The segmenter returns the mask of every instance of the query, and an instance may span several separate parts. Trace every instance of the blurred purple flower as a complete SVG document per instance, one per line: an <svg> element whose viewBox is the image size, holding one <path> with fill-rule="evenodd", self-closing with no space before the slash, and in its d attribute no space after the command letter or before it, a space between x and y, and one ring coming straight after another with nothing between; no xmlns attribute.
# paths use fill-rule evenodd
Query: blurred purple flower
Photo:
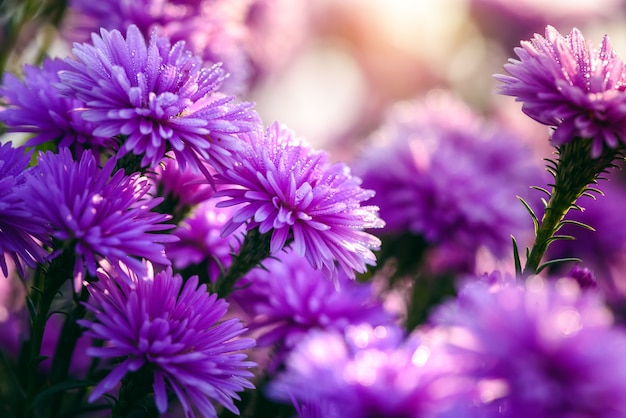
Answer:
<svg viewBox="0 0 626 418"><path fill-rule="evenodd" d="M26 142L26 146L35 146L52 140L61 147L70 147L79 153L85 148L102 147L110 147L114 144L111 138L91 136L95 126L81 117L80 109L84 107L84 103L77 99L62 96L54 86L61 81L57 73L71 68L66 62L56 59L45 59L41 68L29 65L24 66L24 76L22 80L10 73L5 73L0 91L0 96L5 97L6 107L0 110L0 121L6 124L9 132L27 132L36 134Z"/></svg>
<svg viewBox="0 0 626 418"><path fill-rule="evenodd" d="M59 73L62 82L59 87L64 94L84 101L85 109L82 113L83 118L97 125L93 135L108 137L118 136L122 142L116 155L118 159L130 152L141 157L142 166L156 166L168 151L172 151L183 170L188 165L197 172L202 171L206 176L210 176L202 161L230 166L230 151L239 147L237 134L256 128L258 117L249 103L233 103L234 97L225 95L217 91L226 75L218 65L204 69L200 60L187 51L183 41L171 46L167 38L157 36L154 31L148 44L136 26L129 26L125 38L118 30L108 31L101 29L100 36L92 34L93 44L75 44L73 51L76 59L66 59L72 69Z"/></svg>
<svg viewBox="0 0 626 418"><path fill-rule="evenodd" d="M244 0L240 1L222 0L143 0L139 1L117 0L105 0L98 2L87 0L72 0L62 34L68 39L84 41L89 33L100 29L125 31L130 25L136 25L145 37L149 36L152 30L156 29L159 35L168 37L173 42L184 41L190 50L207 64L222 63L225 70L229 75L223 82L221 90L233 94L245 94L265 75L285 67L287 63L306 37L307 9L304 0Z"/></svg>
<svg viewBox="0 0 626 418"><path fill-rule="evenodd" d="M355 173L363 179L363 186L377 192L370 202L380 208L380 215L386 224L382 233L392 236L408 232L423 237L426 242L444 254L448 252L456 259L470 261L458 265L473 264L476 252L483 245L496 255L501 256L509 249L511 233L519 239L529 227L529 216L515 195L527 196L530 185L540 179L541 171L533 164L531 151L502 131L483 122L463 103L449 94L431 93L424 100L400 103L392 109L380 130L370 137L362 154L354 164Z"/></svg>
<svg viewBox="0 0 626 418"><path fill-rule="evenodd" d="M455 366L442 352L413 335L401 342L396 331L392 328L379 326L374 328L362 325L349 328L345 336L337 332L313 332L293 350L287 360L285 372L280 375L270 384L269 393L274 398L285 400L293 398L303 403L317 405L339 412L341 416L355 418L372 418L376 417L401 418L441 417L458 402L465 400L469 388L453 374ZM453 415L458 418L464 415Z"/></svg>
<svg viewBox="0 0 626 418"><path fill-rule="evenodd" d="M497 417L618 417L626 415L626 401L623 396L623 389L626 382L626 361L623 355L626 345L626 335L622 329L612 327L612 317L596 292L583 292L572 279L562 279L555 282L546 281L536 276L527 281L526 286L505 286L496 290L483 286L474 286L464 291L463 299L447 312L444 323L450 328L449 349L464 367L458 372L475 380L477 409L472 409L473 416L484 418Z"/></svg>
<svg viewBox="0 0 626 418"><path fill-rule="evenodd" d="M108 160L103 168L99 168L96 159L90 151L85 151L79 161L74 161L68 148L62 148L58 154L48 152L39 156L39 164L27 172L25 184L19 194L27 203L28 211L37 217L44 219L51 235L75 252L76 262L74 267L75 287L81 287L85 267L90 275L95 276L97 263L104 257L114 264L121 262L141 272L145 267L139 259L144 258L168 266L170 261L164 256L163 243L177 239L172 235L157 232L174 226L161 223L170 219L169 215L160 214L150 211L160 202L160 198L153 199L146 195L150 187L149 180L136 174L127 177L121 169L112 175L115 164L113 159Z"/></svg>
<svg viewBox="0 0 626 418"><path fill-rule="evenodd" d="M610 181L604 181L595 186L603 191L603 195L596 200L588 199L581 200L577 203L585 210L573 210L569 212L566 218L587 224L595 229L591 230L575 225L565 225L560 229L559 234L574 236L576 240L559 240L551 243L547 253L548 259L575 257L582 259L582 266L591 269L598 280L597 284L608 299L623 298L626 287L626 276L624 276L624 256L626 248L626 227L623 222L626 202L626 190L617 175L613 175ZM570 264L557 265L552 268L552 274L565 275L572 266Z"/></svg>
<svg viewBox="0 0 626 418"><path fill-rule="evenodd" d="M155 26L162 26L174 21L183 21L192 17L201 12L201 7L205 2L201 0L140 0L136 1L122 0L101 0L96 2L88 0L69 0L70 21L65 23L71 27L65 29L65 35L78 39L102 28L109 30L125 31L130 25L136 25L144 35L148 35Z"/></svg>
<svg viewBox="0 0 626 418"><path fill-rule="evenodd" d="M504 67L510 75L495 75L497 79L503 83L500 87L500 94L512 96L523 103L522 109L528 116L541 123L555 128L551 140L556 146L571 142L576 136L592 140L592 156L599 156L605 144L613 149L626 139L626 74L622 60L617 57L608 38L604 36L600 49L596 50L583 36L579 30L573 29L568 36L561 35L555 28L547 26L544 37L537 33L531 41L521 41L521 47L514 49L520 60L511 59Z"/></svg>
<svg viewBox="0 0 626 418"><path fill-rule="evenodd" d="M235 338L245 331L239 320L235 318L220 322L226 313L228 304L214 294L209 295L205 284L199 286L195 275L184 283L180 275L172 275L171 268L154 275L149 267L147 276L132 276L132 283L117 280L102 270L98 272L99 281L88 285L92 300L85 306L96 316L94 321L80 320L79 324L87 328L85 335L93 338L102 339L107 343L102 347L93 347L87 350L88 355L104 359L118 359L122 360L95 388L88 399L92 402L117 385L124 376L147 366L154 368L154 400L159 413L165 413L168 407L168 391L173 392L181 403L186 416L193 417L195 409L202 417L218 417L211 400L216 401L234 413L239 413L233 402L240 397L235 393L254 386L247 380L254 375L246 369L256 366L239 351L254 347L254 340L246 338Z"/></svg>
<svg viewBox="0 0 626 418"><path fill-rule="evenodd" d="M361 202L371 198L374 192L360 188L360 179L351 175L348 167L340 163L330 164L326 153L314 151L281 125L275 123L268 128L266 134L247 135L247 148L238 154L239 163L216 177L217 181L237 186L219 191L214 196L227 198L217 203L218 207L243 205L226 225L224 236L245 224L249 230L258 227L261 234L272 233L270 247L271 255L277 255L289 240L293 239L293 248L298 255L304 256L315 269L322 269L333 277L340 269L353 279L356 272L363 273L367 265L376 264L372 249L378 249L380 241L362 229L382 227L382 222L377 216L377 208L373 206L361 206Z"/></svg>
<svg viewBox="0 0 626 418"><path fill-rule="evenodd" d="M209 199L214 194L214 189L204 175L193 172L189 170L182 170L175 157L168 153L155 170L156 175L154 177L155 188L154 193L168 200L173 204L172 213L179 212L183 212ZM204 168L213 174L213 171L209 165Z"/></svg>
<svg viewBox="0 0 626 418"><path fill-rule="evenodd" d="M9 273L7 261L12 259L21 277L25 274L25 265L34 267L39 263L43 263L48 253L42 248L40 242L48 243L44 220L29 211L27 198L29 202L31 197L22 195L19 191L23 188L25 180L23 173L28 166L32 152L28 152L22 147L13 147L11 141L0 145L0 270L7 278Z"/></svg>
<svg viewBox="0 0 626 418"><path fill-rule="evenodd" d="M207 266L209 279L214 282L218 279L222 268L228 269L232 261L232 252L237 253L240 242L237 236L222 237L221 232L232 213L231 208L216 208L214 200L208 200L196 207L188 218L187 218L172 232L179 240L166 245L166 254L176 269L183 269L193 264L200 264L205 262Z"/></svg>
<svg viewBox="0 0 626 418"><path fill-rule="evenodd" d="M279 253L276 257L263 262L264 269L254 269L239 282L242 289L232 294L232 298L250 315L251 321L248 325L251 331L259 331L257 342L259 346L278 344L281 351L292 349L309 332L314 329L343 331L347 326L363 323L367 323L373 326L391 324L395 319L383 309L382 303L374 294L371 284L354 282L341 273L336 285L319 271L310 266L303 257L298 256L293 250Z"/></svg>

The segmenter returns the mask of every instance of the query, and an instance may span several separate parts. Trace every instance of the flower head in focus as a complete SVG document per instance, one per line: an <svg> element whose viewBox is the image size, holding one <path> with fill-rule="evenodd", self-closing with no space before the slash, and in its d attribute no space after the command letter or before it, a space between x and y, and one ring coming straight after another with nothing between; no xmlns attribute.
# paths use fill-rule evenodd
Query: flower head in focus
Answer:
<svg viewBox="0 0 626 418"><path fill-rule="evenodd" d="M339 288L320 271L310 266L304 258L299 256L291 249L263 262L264 269L254 269L242 279L242 289L233 293L232 297L252 318L249 326L252 331L261 331L257 340L259 346L278 344L281 350L291 350L309 332L314 329L343 331L347 326L364 323L374 326L391 324L395 319L383 309L382 300L377 300L370 284L358 283L348 279L345 274L340 274L338 281Z"/></svg>
<svg viewBox="0 0 626 418"><path fill-rule="evenodd" d="M81 116L96 125L92 135L119 138L121 143L116 153L118 159L130 152L141 157L141 166L156 166L168 151L172 151L183 170L189 165L195 171L210 175L203 165L204 159L212 164L230 165L230 151L237 148L239 141L236 135L255 128L259 119L249 103L234 103L234 97L225 95L218 91L225 75L218 64L208 69L202 67L202 62L185 49L184 41L171 46L167 38L159 37L154 31L148 43L135 25L128 27L125 38L118 30L100 30L100 36L92 34L92 44L75 44L73 51L76 58L66 60L71 69L58 73L61 79L60 90L70 97L76 97L86 104Z"/></svg>
<svg viewBox="0 0 626 418"><path fill-rule="evenodd" d="M484 286L473 286L465 290L455 309L448 311L444 323L450 328L449 348L464 366L460 373L473 379L477 388L476 417L534 417L543 418L559 416L617 417L626 414L626 402L622 395L626 377L626 363L623 353L626 348L626 334L622 329L614 328L611 315L597 293L582 291L575 281L568 278L550 281L534 276L527 281L526 286L510 285L495 289Z"/></svg>
<svg viewBox="0 0 626 418"><path fill-rule="evenodd" d="M48 253L41 247L41 242L48 242L44 220L40 217L30 212L27 205L32 197L22 196L18 191L23 187L25 180L23 173L30 161L31 153L25 151L23 147L14 147L10 141L0 145L0 270L7 278L9 273L7 262L9 259L13 261L20 275L24 276L25 270L24 264L31 267L35 267L37 263L43 263Z"/></svg>
<svg viewBox="0 0 626 418"><path fill-rule="evenodd" d="M139 259L143 258L165 265L171 263L164 255L163 243L175 240L174 236L158 232L172 228L170 224L163 224L170 216L150 211L160 202L160 198L153 199L146 195L150 188L149 180L136 174L127 177L122 169L112 173L116 162L110 158L102 169L93 154L86 150L78 161L74 161L68 148L62 148L58 154L47 152L39 156L38 165L27 172L24 186L19 192L28 205L28 210L35 216L44 220L53 238L62 243L63 251L68 247L77 255L74 268L75 286L80 287L85 267L90 275L95 276L97 264L105 257L113 264L121 262L141 272L146 268Z"/></svg>
<svg viewBox="0 0 626 418"><path fill-rule="evenodd" d="M245 331L239 320L235 318L220 322L226 313L228 304L223 300L209 294L204 284L199 286L197 276L192 277L184 283L180 275L173 275L170 268L154 275L149 267L146 276L133 276L131 284L99 269L98 281L88 286L92 299L86 306L95 316L94 321L80 320L79 324L87 328L85 335L103 340L107 343L102 347L93 347L87 350L88 355L104 359L122 359L96 387L88 400L93 401L115 387L125 375L139 370L144 366L150 366L154 372L154 400L159 413L165 413L168 407L168 392L175 394L182 406L186 415L193 418L195 409L203 417L218 417L212 401L216 401L234 413L239 413L233 402L244 388L254 388L248 380L253 374L246 369L254 366L241 351L253 347L255 341L247 338L236 338Z"/></svg>
<svg viewBox="0 0 626 418"><path fill-rule="evenodd" d="M615 148L626 140L626 73L623 62L615 53L608 38L604 36L599 50L586 41L579 29L573 29L569 35L563 36L555 28L548 26L543 37L537 33L531 41L522 41L521 47L514 49L520 60L512 60L504 67L510 75L495 75L501 83L500 93L514 97L523 103L522 109L528 116L541 123L555 128L551 138L553 144L558 146L571 141L576 137L592 140L591 152L593 157L599 156L605 146Z"/></svg>
<svg viewBox="0 0 626 418"><path fill-rule="evenodd" d="M50 141L54 141L61 147L70 147L78 152L85 148L111 147L114 143L110 137L99 137L91 135L96 126L82 118L79 109L84 108L84 103L76 98L62 96L55 86L60 81L58 73L71 68L67 63L59 59L45 59L41 68L30 65L23 66L24 76L22 80L10 73L5 73L0 90L0 94L6 102L6 107L0 110L0 121L4 123L10 132L26 132L35 134L26 142L26 146L35 146Z"/></svg>
<svg viewBox="0 0 626 418"><path fill-rule="evenodd" d="M355 272L365 272L366 266L376 263L372 250L379 248L380 240L363 230L380 227L383 223L377 215L377 207L360 205L373 196L373 192L360 187L360 179L352 175L348 167L340 163L330 164L325 153L314 151L281 125L275 123L267 128L266 134L246 135L246 148L238 153L238 163L217 177L218 181L237 186L219 191L214 196L227 198L217 203L218 207L241 205L226 226L223 234L228 234L246 222L248 230L258 227L261 234L271 233L270 251L272 255L278 254L289 240L293 239L293 248L298 255L304 256L314 269L322 269L334 277L339 269L353 279Z"/></svg>

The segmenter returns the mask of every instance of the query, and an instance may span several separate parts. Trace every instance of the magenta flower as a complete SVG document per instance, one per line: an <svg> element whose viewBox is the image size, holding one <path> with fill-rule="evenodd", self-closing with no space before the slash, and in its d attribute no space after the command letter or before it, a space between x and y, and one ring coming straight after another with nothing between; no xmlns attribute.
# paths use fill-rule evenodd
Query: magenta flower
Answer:
<svg viewBox="0 0 626 418"><path fill-rule="evenodd" d="M154 177L155 188L154 192L159 196L164 197L172 206L172 213L182 213L203 202L212 197L214 190L210 183L204 175L187 170L182 169L173 155L168 154L155 169L156 174ZM203 170L206 170L213 174L211 167L207 165Z"/></svg>
<svg viewBox="0 0 626 418"><path fill-rule="evenodd" d="M83 148L110 147L114 144L110 137L99 137L91 135L96 126L82 118L79 109L84 108L84 103L78 99L62 96L55 86L60 81L58 73L71 68L68 64L61 60L55 59L45 59L41 68L29 65L24 66L24 76L22 81L11 73L5 73L0 91L6 102L6 107L0 111L0 120L5 124L9 132L26 132L35 134L25 144L29 146L35 146L49 141L53 141L62 147L71 147L80 152Z"/></svg>
<svg viewBox="0 0 626 418"><path fill-rule="evenodd" d="M180 240L166 244L166 254L176 269L183 269L191 265L206 264L207 271L209 279L214 282L218 279L222 268L227 270L232 261L232 253L238 253L241 236L234 235L226 237L221 237L221 232L232 213L231 208L216 208L214 200L208 200L196 207L188 218L183 221L172 233Z"/></svg>
<svg viewBox="0 0 626 418"><path fill-rule="evenodd" d="M380 240L362 230L382 226L382 222L377 216L377 207L360 205L372 196L374 192L360 188L360 179L351 175L347 166L339 163L330 164L326 154L314 151L295 137L292 132L275 123L268 128L266 134L248 135L247 148L238 154L239 163L217 177L221 183L237 185L232 188L218 191L214 196L227 198L218 203L217 207L242 206L225 226L224 235L228 234L247 222L247 229L258 228L261 234L271 233L270 252L276 256L292 238L295 252L306 259L316 269L322 269L332 275L341 269L350 277L366 271L366 265L375 265L375 257L371 250L379 248Z"/></svg>
<svg viewBox="0 0 626 418"><path fill-rule="evenodd" d="M483 418L498 417L618 417L626 415L626 401L623 396L623 389L626 382L626 361L623 354L626 349L626 333L621 329L613 327L613 318L596 292L583 292L574 280L564 278L553 283L534 276L525 286L505 285L498 289L486 286L472 286L463 290L462 299L439 320L450 327L449 348L464 366L459 374L473 379L477 390L475 416Z"/></svg>
<svg viewBox="0 0 626 418"><path fill-rule="evenodd" d="M512 96L523 103L522 109L528 116L541 123L555 128L551 140L556 146L572 141L576 136L592 140L592 156L599 156L605 144L613 149L626 139L626 74L622 60L617 57L608 38L604 36L600 49L596 50L590 43L586 42L579 30L573 29L568 36L561 35L555 28L547 26L544 37L537 34L531 41L521 41L521 47L514 49L520 60L512 60L504 66L510 75L495 75L503 84L499 87L502 94Z"/></svg>
<svg viewBox="0 0 626 418"><path fill-rule="evenodd" d="M261 346L278 344L280 350L291 350L309 332L314 329L343 331L347 326L365 323L375 326L391 324L394 320L391 314L386 312L382 305L382 301L376 297L370 284L354 282L342 274L338 280L338 287L318 270L313 269L304 258L299 256L292 249L278 254L276 258L263 261L264 269L254 269L243 278L240 284L242 289L232 294L233 299L250 315L251 321L249 325L251 331L258 331L257 343Z"/></svg>
<svg viewBox="0 0 626 418"><path fill-rule="evenodd" d="M169 268L157 274L149 273L145 276L132 276L131 284L99 269L98 281L88 286L92 299L85 307L95 315L94 321L80 320L79 324L87 328L84 335L105 341L104 347L92 347L87 350L87 355L104 359L117 359L121 360L114 368L95 388L88 399L92 402L115 387L125 375L137 371L146 365L154 369L154 400L159 413L165 413L168 407L168 393L173 393L181 403L186 416L195 417L194 410L204 417L217 417L217 413L211 401L216 401L234 413L239 413L232 400L239 399L237 392L254 386L247 380L253 376L247 369L256 366L239 351L254 347L254 340L246 338L236 338L246 330L236 318L223 321L228 305L225 301L209 294L205 284L199 286L196 275L184 283L180 275L173 275Z"/></svg>
<svg viewBox="0 0 626 418"><path fill-rule="evenodd" d="M233 103L233 97L222 94L218 90L225 76L218 64L206 70L199 59L186 50L184 41L171 46L168 40L153 33L148 44L136 26L129 26L125 37L117 30L101 30L100 35L92 35L93 44L76 44L73 50L76 59L66 59L71 69L60 73L62 92L71 97L76 97L85 103L83 118L97 125L93 132L95 136L118 137L122 142L116 155L118 159L130 152L141 157L142 166L154 166L160 162L167 151L172 151L183 170L189 165L195 171L210 175L203 165L202 160L230 166L230 151L239 147L236 135L254 129L259 118L251 109L251 103Z"/></svg>
<svg viewBox="0 0 626 418"><path fill-rule="evenodd" d="M21 277L25 274L25 265L32 267L44 262L48 253L41 247L41 242L48 243L44 220L30 212L28 207L31 197L22 195L19 191L23 188L25 180L23 174L29 163L31 154L26 152L23 147L13 148L11 141L0 146L0 271L8 278L8 271L7 261L12 259Z"/></svg>
<svg viewBox="0 0 626 418"><path fill-rule="evenodd" d="M169 215L159 214L151 211L162 199L153 199L146 195L150 188L149 180L136 174L125 177L123 169L113 173L115 161L110 158L103 168L99 168L96 159L90 151L85 151L79 161L74 161L69 150L63 147L57 155L50 152L40 154L39 164L27 173L24 187L20 191L20 195L28 204L29 212L45 221L51 235L64 246L69 246L76 256L76 263L74 267L75 285L80 287L85 267L90 275L95 276L97 264L104 258L114 264L123 263L141 272L145 268L140 259L144 258L165 265L171 263L164 255L163 243L175 240L174 236L158 232L174 226L161 223L169 219Z"/></svg>

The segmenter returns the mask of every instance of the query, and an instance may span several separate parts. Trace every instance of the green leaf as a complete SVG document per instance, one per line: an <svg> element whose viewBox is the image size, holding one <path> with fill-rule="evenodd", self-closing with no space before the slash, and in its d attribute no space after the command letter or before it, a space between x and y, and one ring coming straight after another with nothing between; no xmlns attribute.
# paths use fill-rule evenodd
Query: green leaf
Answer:
<svg viewBox="0 0 626 418"><path fill-rule="evenodd" d="M567 240L572 241L576 239L574 236L566 235L554 235L546 240L548 241L546 242L550 243L554 241L561 240Z"/></svg>
<svg viewBox="0 0 626 418"><path fill-rule="evenodd" d="M51 386L38 394L35 398L33 404L35 408L45 405L50 398L54 396L62 393L69 390L93 386L97 383L92 381L86 380L67 380Z"/></svg>
<svg viewBox="0 0 626 418"><path fill-rule="evenodd" d="M560 222L562 225L569 224L576 225L585 229L596 232L595 231L597 230L591 226L581 222L573 220L563 220Z"/></svg>
<svg viewBox="0 0 626 418"><path fill-rule="evenodd" d="M518 196L515 196L519 199L526 209L531 216L532 220L533 220L535 236L537 233L539 229L539 220L530 206L522 197Z"/></svg>
<svg viewBox="0 0 626 418"><path fill-rule="evenodd" d="M546 189L546 188L538 186L530 186L531 189L537 190L542 192L546 194L548 198L548 200L551 196L551 192Z"/></svg>
<svg viewBox="0 0 626 418"><path fill-rule="evenodd" d="M511 236L513 247L513 254L514 258L515 268L516 277L520 277L522 272L521 262L520 259L519 255L518 246L515 238L512 234Z"/></svg>
<svg viewBox="0 0 626 418"><path fill-rule="evenodd" d="M579 258L572 257L570 258L563 258L551 260L544 263L540 265L537 269L536 274L538 274L544 269L549 266L561 263L568 262L575 262L579 263L583 261Z"/></svg>

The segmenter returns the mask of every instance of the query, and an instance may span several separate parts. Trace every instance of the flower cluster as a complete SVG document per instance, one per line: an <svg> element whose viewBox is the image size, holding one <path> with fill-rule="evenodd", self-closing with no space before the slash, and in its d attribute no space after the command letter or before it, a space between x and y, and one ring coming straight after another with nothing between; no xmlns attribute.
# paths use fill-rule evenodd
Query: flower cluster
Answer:
<svg viewBox="0 0 626 418"><path fill-rule="evenodd" d="M401 92L379 88L389 71L403 66L393 57L406 47L399 21L392 38L381 22L401 6L387 4L375 13L364 2L357 13L346 13L346 2L289 0L89 0L49 1L27 0L2 8L0 63L0 416L115 416L329 418L411 418L626 417L626 359L626 229L622 226L625 180L615 169L626 154L626 69L606 36L597 50L575 29L563 36L551 25L515 50L519 59L504 65L508 75L497 75L500 94L515 97L523 109L508 115L513 99L500 96L472 96L484 87L475 74L502 49L486 37L500 26L469 31L485 40L469 39L446 72L419 54L409 59L411 68L423 68L414 81L401 76ZM331 59L331 65L315 67L316 78L329 68L359 71L365 81L347 87L369 90L333 117L342 127L325 120L311 99L294 123L307 119L337 138L309 134L306 140L278 121L268 124L262 119L278 101L292 107L291 82L304 73L300 64L284 77L278 75L299 45L307 49L303 62ZM326 104L343 103L343 83L328 83L328 90L307 89ZM533 141L531 125L551 132L550 140ZM463 57L480 50L491 55L466 66ZM519 20L501 40L504 45L523 28ZM354 55L354 62L344 59L365 44L376 50ZM329 143L350 165L318 146ZM397 52L381 55L382 45L397 45ZM424 83L437 78L437 88L423 89ZM342 44L341 55L325 53ZM325 42L330 36L347 42Z"/></svg>

